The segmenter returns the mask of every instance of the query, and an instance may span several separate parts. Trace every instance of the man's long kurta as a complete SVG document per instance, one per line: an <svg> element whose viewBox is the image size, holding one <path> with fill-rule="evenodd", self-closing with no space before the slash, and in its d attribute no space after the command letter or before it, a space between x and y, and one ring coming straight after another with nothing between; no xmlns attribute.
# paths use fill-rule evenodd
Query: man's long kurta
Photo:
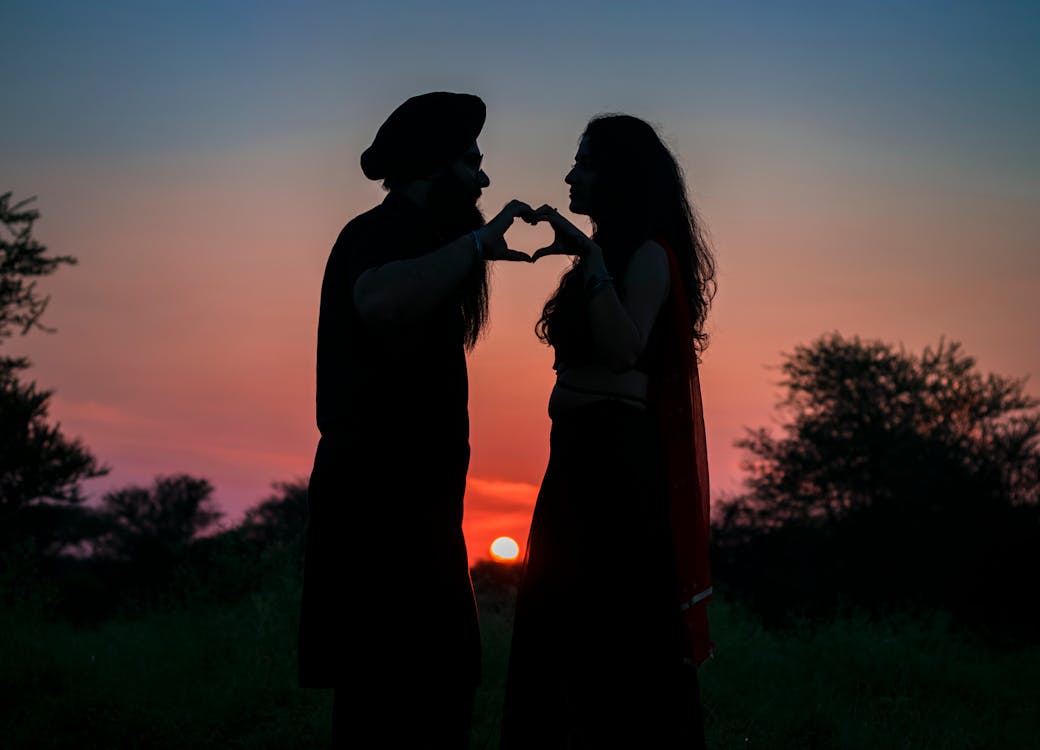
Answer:
<svg viewBox="0 0 1040 750"><path fill-rule="evenodd" d="M469 458L468 387L461 310L449 302L415 326L391 334L375 331L362 320L353 302L354 283L365 270L396 260L421 256L455 238L441 238L427 216L408 199L391 193L382 204L347 223L330 253L321 292L317 364L317 422L321 434L309 487L309 518L299 641L299 677L303 687L340 687L422 677L474 684L479 680L479 630L462 529L463 499Z"/></svg>

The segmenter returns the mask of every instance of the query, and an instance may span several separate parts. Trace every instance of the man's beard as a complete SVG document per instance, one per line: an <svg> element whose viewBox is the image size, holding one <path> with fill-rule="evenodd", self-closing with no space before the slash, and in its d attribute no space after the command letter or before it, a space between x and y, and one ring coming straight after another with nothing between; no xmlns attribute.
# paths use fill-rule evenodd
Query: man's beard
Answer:
<svg viewBox="0 0 1040 750"><path fill-rule="evenodd" d="M485 223L483 215L476 203L480 194L478 189L469 188L451 172L445 172L434 180L427 201L427 210L446 243L481 228ZM486 262L475 262L457 290L457 299L462 318L464 342L467 350L471 350L477 342L488 319L488 275Z"/></svg>
<svg viewBox="0 0 1040 750"><path fill-rule="evenodd" d="M484 225L484 217L477 205L480 194L479 189L468 187L451 171L443 173L434 179L429 192L426 206L431 218L444 238L450 240L473 231Z"/></svg>

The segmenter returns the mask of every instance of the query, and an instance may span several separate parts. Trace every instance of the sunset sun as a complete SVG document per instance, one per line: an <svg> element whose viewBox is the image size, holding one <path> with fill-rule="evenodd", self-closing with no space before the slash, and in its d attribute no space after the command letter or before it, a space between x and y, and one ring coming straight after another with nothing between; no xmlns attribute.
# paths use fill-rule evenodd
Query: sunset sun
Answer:
<svg viewBox="0 0 1040 750"><path fill-rule="evenodd" d="M497 562L515 562L519 554L519 545L512 537L503 536L495 539L490 546L490 552L493 560Z"/></svg>

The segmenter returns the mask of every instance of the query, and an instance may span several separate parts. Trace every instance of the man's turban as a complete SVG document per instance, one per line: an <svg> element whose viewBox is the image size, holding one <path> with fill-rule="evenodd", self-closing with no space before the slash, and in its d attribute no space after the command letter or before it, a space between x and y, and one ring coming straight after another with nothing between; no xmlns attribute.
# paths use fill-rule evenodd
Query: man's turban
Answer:
<svg viewBox="0 0 1040 750"><path fill-rule="evenodd" d="M475 95L444 92L433 92L410 98L394 110L378 130L373 143L361 155L361 167L366 177L373 180L388 179L404 180L425 177L447 166L464 153L479 135L486 118L485 103Z"/></svg>

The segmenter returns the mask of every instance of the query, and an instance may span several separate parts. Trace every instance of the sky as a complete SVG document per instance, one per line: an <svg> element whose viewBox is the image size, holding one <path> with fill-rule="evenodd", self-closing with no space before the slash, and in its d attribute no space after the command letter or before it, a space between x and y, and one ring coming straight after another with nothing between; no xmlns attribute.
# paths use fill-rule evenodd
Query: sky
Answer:
<svg viewBox="0 0 1040 750"><path fill-rule="evenodd" d="M313 416L315 343L320 282L329 250L342 225L384 196L360 171L357 159L389 112L409 96L437 89L477 93L487 102L489 116L479 142L491 182L481 205L489 216L511 199L566 206L565 175L586 120L599 113L624 111L654 122L686 171L690 195L711 234L720 272L701 371L715 500L741 489L741 453L732 445L746 427L773 426L781 354L832 331L921 349L945 339L960 341L984 371L1030 377L1028 392L1040 391L1040 8L1035 2L733 2L556 3L394 2L0 2L4 101L0 127L0 191L38 199L37 237L54 252L79 258L39 285L52 298L44 322L58 330L6 341L4 350L32 359L31 378L54 393L50 415L113 470L85 487L91 495L181 471L210 479L229 523L269 494L271 482L308 476L318 436ZM491 330L470 359L472 457L467 492L465 529L472 559L485 557L492 538L509 534L522 544L548 453L547 398L553 382L551 351L534 339L533 325L568 261L553 258L494 269ZM530 251L548 242L548 229L519 226L508 237L513 248Z"/></svg>

